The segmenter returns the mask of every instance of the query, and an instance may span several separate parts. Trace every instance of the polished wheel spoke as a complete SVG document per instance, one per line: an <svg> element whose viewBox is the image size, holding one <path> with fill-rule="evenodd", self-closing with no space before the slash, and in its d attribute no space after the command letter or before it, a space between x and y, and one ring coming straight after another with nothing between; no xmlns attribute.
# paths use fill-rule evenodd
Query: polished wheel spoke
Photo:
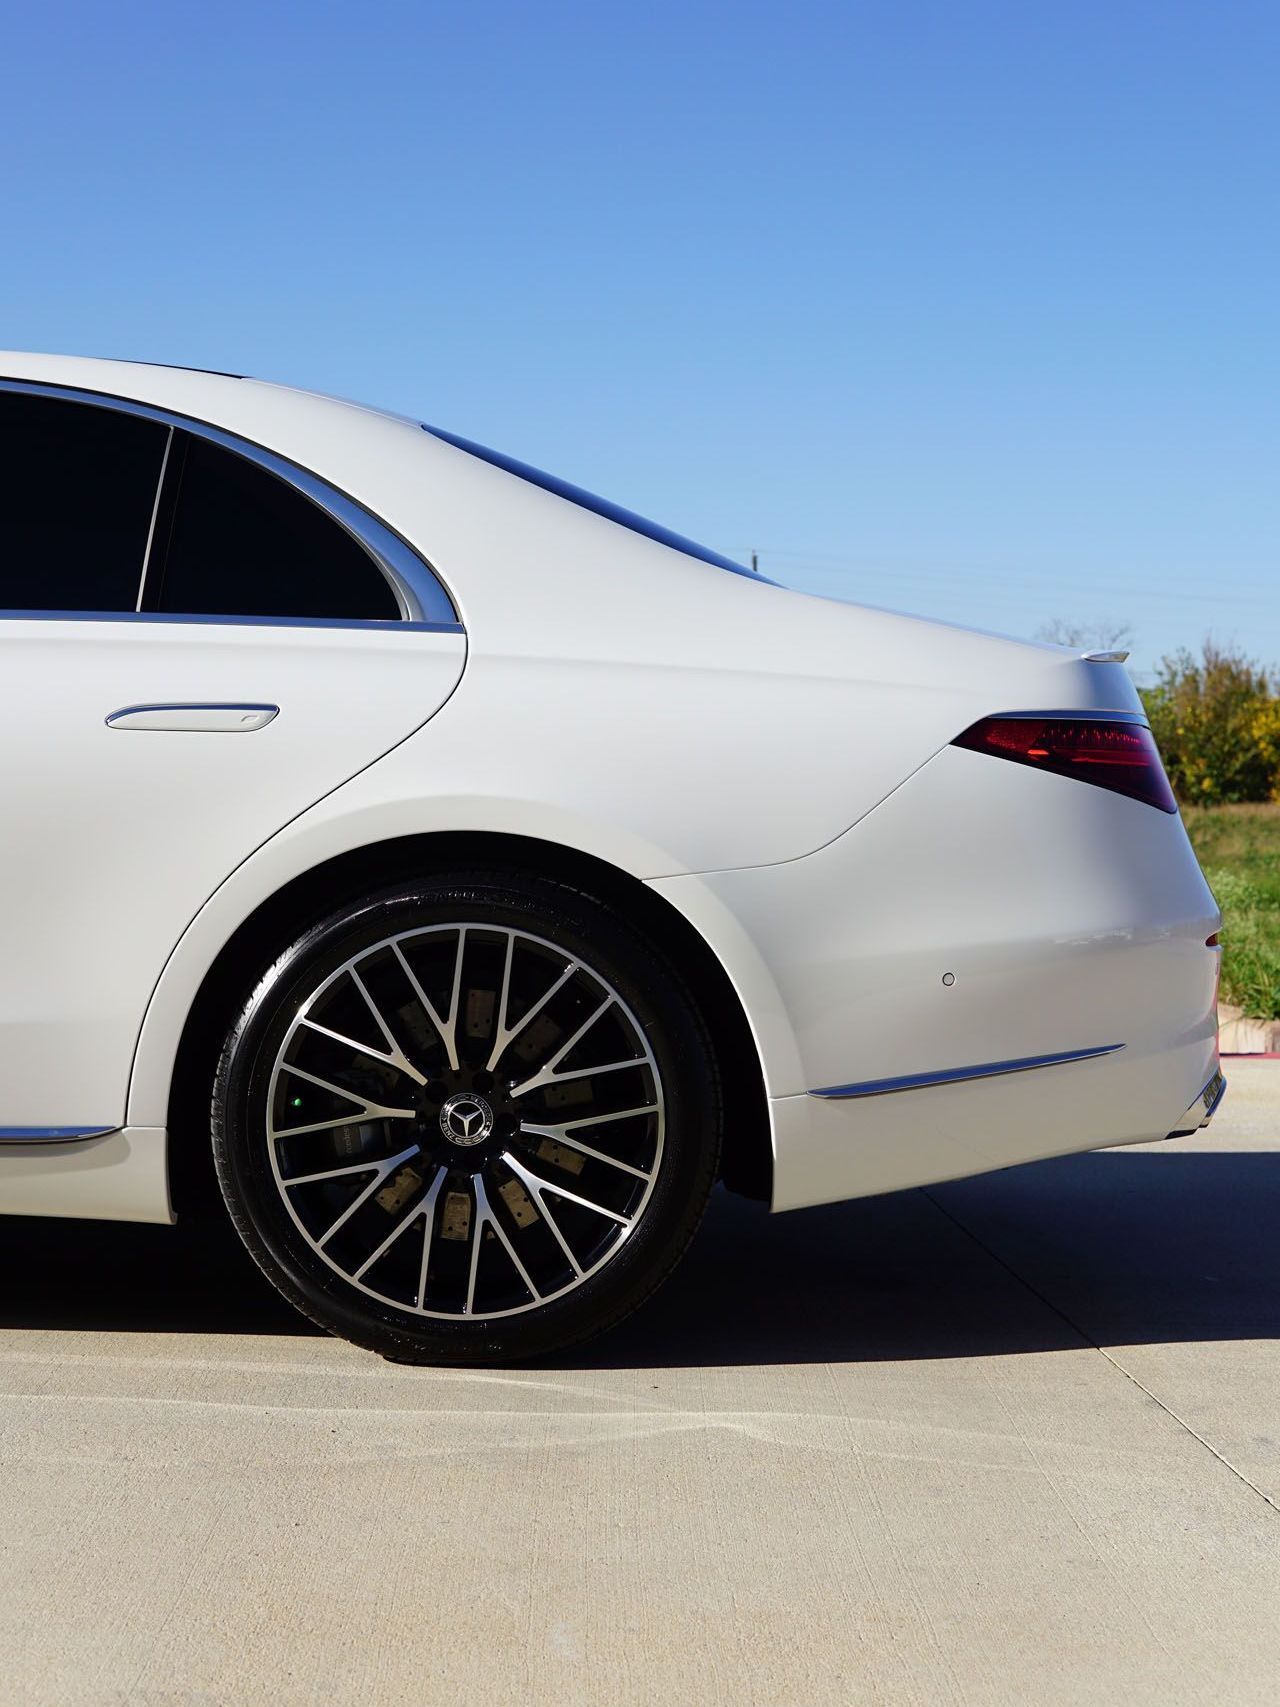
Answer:
<svg viewBox="0 0 1280 1707"><path fill-rule="evenodd" d="M583 1127L592 1128L627 1118L659 1112L656 1104L648 1104L603 1115L587 1117L557 1124L544 1124L521 1121L519 1129L523 1135L544 1137L565 1145L587 1156L641 1179L648 1180L652 1178L652 1170L642 1169L590 1146L572 1134Z"/></svg>
<svg viewBox="0 0 1280 1707"><path fill-rule="evenodd" d="M554 1139L584 1156L607 1165L641 1180L648 1180L652 1178L651 1172L622 1161L569 1136L561 1136ZM521 1124L521 1133L554 1136L555 1129Z"/></svg>
<svg viewBox="0 0 1280 1707"><path fill-rule="evenodd" d="M379 1188L393 1171L418 1153L417 1146L412 1146L385 1160L368 1164L374 1176L357 1196L328 1227L316 1242L322 1249Z"/></svg>
<svg viewBox="0 0 1280 1707"><path fill-rule="evenodd" d="M505 1021L505 993L503 1010L500 1015L499 1029L488 1062L488 1071L493 1071L505 1050L528 1026L582 968L577 962L571 961L555 981L521 1017L514 1026L507 1028Z"/></svg>
<svg viewBox="0 0 1280 1707"><path fill-rule="evenodd" d="M543 1219L569 1262L576 1276L582 1277L583 1271L576 1255L566 1240L545 1199L544 1192L553 1188L545 1181L508 1152L503 1158L531 1194Z"/></svg>
<svg viewBox="0 0 1280 1707"><path fill-rule="evenodd" d="M531 1078L512 1087L511 1094L514 1098L522 1096L549 1083L559 1084L577 1080L597 1077L646 1064L646 1057L640 1056L600 1065L551 1074L542 1071Z"/></svg>
<svg viewBox="0 0 1280 1707"><path fill-rule="evenodd" d="M380 1119L412 1119L415 1113L412 1108L394 1107L372 1101L331 1081L322 1078L288 1062L280 1062L279 1069L353 1103L356 1107L354 1112L329 1119L281 1129L272 1125L269 1134L272 1138L293 1137L312 1132L359 1124L365 1121Z"/></svg>
<svg viewBox="0 0 1280 1707"><path fill-rule="evenodd" d="M459 932L449 1010L446 1016L442 1016L427 995L405 956L398 941L391 942L392 950L417 999L431 1021L445 1046L450 1068L455 1072L460 1068L457 1047L457 1019L466 935L464 926Z"/></svg>
<svg viewBox="0 0 1280 1707"><path fill-rule="evenodd" d="M623 1227L631 1227L635 1218L610 1209L595 1201L558 1184L530 1174L530 1179L537 1178L539 1190L552 1192L563 1200L573 1203L606 1217ZM514 1159L508 1151L503 1158L522 1178L528 1170Z"/></svg>
<svg viewBox="0 0 1280 1707"><path fill-rule="evenodd" d="M281 1182L286 1189L321 1182L326 1182L367 1172L377 1164L370 1161L358 1161L354 1163L336 1165L332 1167L312 1171L306 1174L283 1178ZM406 1151L405 1155L411 1155L413 1151Z"/></svg>
<svg viewBox="0 0 1280 1707"><path fill-rule="evenodd" d="M385 1238L374 1250L353 1272L353 1278L359 1280L391 1247L400 1236L426 1210L429 1226L436 1199L443 1181L447 1176L447 1169L439 1166L429 1187L399 1219Z"/></svg>
<svg viewBox="0 0 1280 1707"><path fill-rule="evenodd" d="M350 978L359 992L376 1024L386 1040L388 1051L383 1058L420 1084L426 1083L426 1076L418 1071L406 1058L398 1040L355 967L351 966L348 970Z"/></svg>
<svg viewBox="0 0 1280 1707"><path fill-rule="evenodd" d="M362 948L299 1002L275 1063L266 1124L268 1151L283 1203L314 1254L354 1291L418 1317L479 1321L535 1309L583 1284L609 1262L647 1209L663 1161L665 1106L664 1087L642 1025L601 971L551 941L509 926L472 919L401 932ZM276 1126L291 1101L301 1113L330 1114L294 1127ZM422 1019L390 998L388 977L420 1006ZM337 1102L306 1109L301 1091L308 1084ZM636 1074L621 1099L610 1074ZM294 1151L289 1141L314 1132L313 1149ZM593 1050L608 1058L593 1067L573 1064ZM306 1068L289 1059L306 1039ZM431 1061L411 1060L426 1038ZM519 1045L518 1073L509 1063Z"/></svg>
<svg viewBox="0 0 1280 1707"><path fill-rule="evenodd" d="M407 1075L420 1085L426 1083L426 1076L411 1064L397 1046L394 1052L383 1052L346 1035L333 1030L308 1018L298 1020L298 1025L325 1037L355 1052L368 1057Z"/></svg>
<svg viewBox="0 0 1280 1707"><path fill-rule="evenodd" d="M473 1313L475 1284L481 1238L486 1225L491 1227L533 1299L538 1300L542 1295L527 1271L489 1200L482 1175L477 1174L473 1180L476 1212L472 1229L473 1250L468 1291L468 1313Z"/></svg>
<svg viewBox="0 0 1280 1707"><path fill-rule="evenodd" d="M435 1221L435 1208L440 1189L447 1176L447 1169L442 1168L437 1174L420 1207L425 1213L425 1220L416 1303L418 1310L425 1309L426 1292Z"/></svg>
<svg viewBox="0 0 1280 1707"><path fill-rule="evenodd" d="M571 961L553 983L521 1017L512 1028L506 1025L508 990L505 980L499 1016L498 1030L487 1064L488 1070L492 1072L508 1046L516 1039L581 968L577 962ZM510 964L509 958L503 980L509 978Z"/></svg>
<svg viewBox="0 0 1280 1707"><path fill-rule="evenodd" d="M553 1054L536 1073L512 1087L512 1096L524 1095L557 1079L584 1076L588 1070L582 1070L577 1074L559 1074L557 1070L560 1062L566 1058L573 1049L614 1004L615 998L611 993L556 1050Z"/></svg>
<svg viewBox="0 0 1280 1707"><path fill-rule="evenodd" d="M493 1071L502 1053L513 1034L506 1025L509 1009L510 985L516 938L513 933L507 935L503 971L493 1041L486 1065L489 1072Z"/></svg>

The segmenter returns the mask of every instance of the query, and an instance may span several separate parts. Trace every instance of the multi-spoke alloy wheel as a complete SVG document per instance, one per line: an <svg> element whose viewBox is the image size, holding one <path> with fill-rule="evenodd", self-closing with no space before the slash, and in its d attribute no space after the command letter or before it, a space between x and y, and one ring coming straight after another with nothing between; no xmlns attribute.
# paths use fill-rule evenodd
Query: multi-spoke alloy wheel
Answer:
<svg viewBox="0 0 1280 1707"><path fill-rule="evenodd" d="M233 1217L254 1254L285 1292L326 1325L393 1355L433 1358L520 1355L578 1338L624 1313L662 1278L696 1225L713 1173L718 1142L718 1088L697 1017L673 972L609 908L557 885L508 879L460 891L457 883L378 897L308 933L264 978L228 1041L215 1093L215 1156Z"/></svg>

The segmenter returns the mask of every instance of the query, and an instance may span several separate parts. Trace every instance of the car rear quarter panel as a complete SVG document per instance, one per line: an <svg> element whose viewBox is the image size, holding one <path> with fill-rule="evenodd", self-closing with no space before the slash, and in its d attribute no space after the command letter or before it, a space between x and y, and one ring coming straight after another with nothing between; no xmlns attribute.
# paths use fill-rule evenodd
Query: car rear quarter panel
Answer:
<svg viewBox="0 0 1280 1707"><path fill-rule="evenodd" d="M777 1150L775 1206L786 1207L909 1186L1075 1149L1167 1135L1209 1079L1216 1057L1217 951L1205 945L1220 919L1178 817L1075 780L1046 775L949 747L911 777L888 801L824 849L785 865L664 880L655 886L712 934L723 909L756 946L790 1023L795 1049L769 1066ZM822 1101L810 1091L1119 1044L1114 1055L1029 1073L846 1101Z"/></svg>

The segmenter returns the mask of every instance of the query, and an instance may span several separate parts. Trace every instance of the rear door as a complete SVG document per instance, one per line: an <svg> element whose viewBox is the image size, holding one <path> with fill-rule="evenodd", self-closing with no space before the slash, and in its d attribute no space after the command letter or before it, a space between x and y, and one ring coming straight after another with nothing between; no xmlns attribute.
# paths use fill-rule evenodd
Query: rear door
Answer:
<svg viewBox="0 0 1280 1707"><path fill-rule="evenodd" d="M123 1124L131 1058L147 1002L167 957L195 913L235 866L297 814L390 749L430 717L454 689L465 660L465 640L444 592L417 559L415 583L396 575L407 548L346 500L255 448L130 405L0 386L0 1134L101 1129Z"/></svg>

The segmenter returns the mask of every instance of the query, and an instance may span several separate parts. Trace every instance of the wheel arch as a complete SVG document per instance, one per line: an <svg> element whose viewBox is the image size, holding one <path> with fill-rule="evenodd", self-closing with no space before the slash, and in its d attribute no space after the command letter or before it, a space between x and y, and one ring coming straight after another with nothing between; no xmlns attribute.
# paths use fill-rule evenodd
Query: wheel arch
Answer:
<svg viewBox="0 0 1280 1707"><path fill-rule="evenodd" d="M674 903L635 876L597 856L563 844L507 833L440 831L369 843L333 856L294 876L254 908L225 941L201 980L184 1018L170 1079L167 1120L172 1200L178 1213L198 1211L220 1201L206 1142L208 1098L219 1049L246 990L247 969L262 966L316 915L382 885L422 875L423 871L481 863L505 864L567 882L627 913L679 968L708 1027L726 1091L725 1128L721 1175L728 1189L769 1202L773 1185L773 1151L769 1107L759 1053L741 998L722 961L703 934Z"/></svg>

